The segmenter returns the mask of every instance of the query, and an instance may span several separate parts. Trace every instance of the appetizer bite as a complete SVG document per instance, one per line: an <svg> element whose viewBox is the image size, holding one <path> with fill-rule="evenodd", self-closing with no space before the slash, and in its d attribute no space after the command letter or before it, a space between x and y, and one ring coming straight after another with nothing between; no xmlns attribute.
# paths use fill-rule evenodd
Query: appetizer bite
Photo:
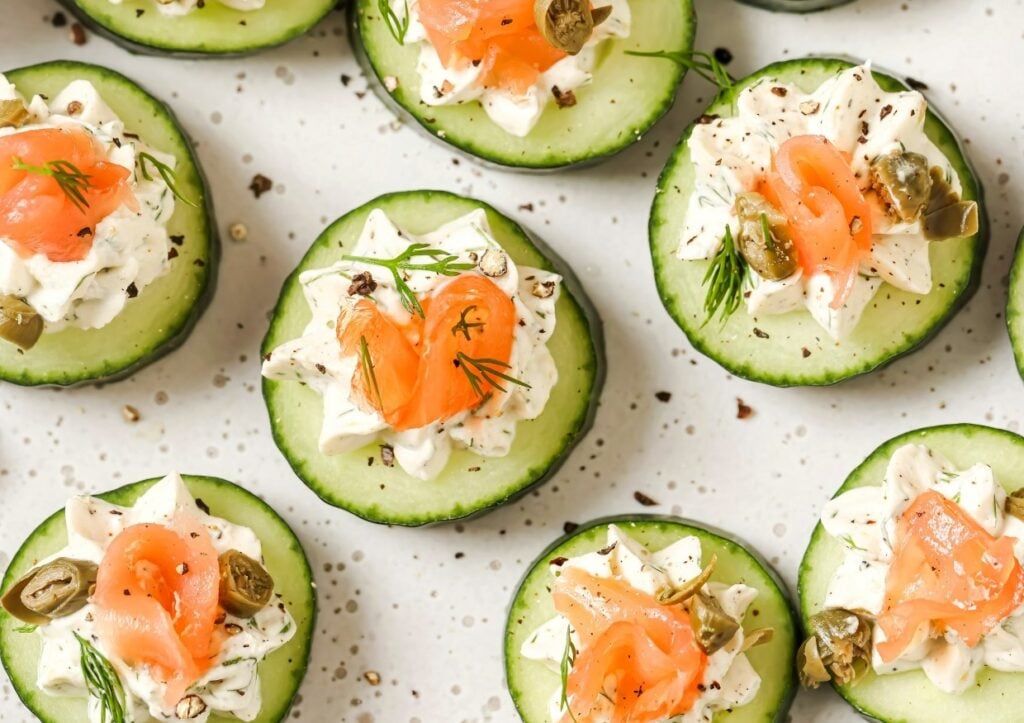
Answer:
<svg viewBox="0 0 1024 723"><path fill-rule="evenodd" d="M218 246L207 191L193 151L168 108L125 77L104 68L74 62L52 62L0 74L0 379L24 385L64 385L121 378L183 342L212 292Z"/></svg>
<svg viewBox="0 0 1024 723"><path fill-rule="evenodd" d="M785 721L796 684L791 662L795 651L795 619L784 587L768 564L741 543L695 523L674 518L643 515L594 521L559 540L540 556L522 581L510 608L505 637L505 662L508 687L524 723L710 721Z"/></svg>
<svg viewBox="0 0 1024 723"><path fill-rule="evenodd" d="M481 202L438 191L414 191L382 196L339 219L320 236L285 284L263 345L264 392L275 440L299 477L324 500L377 523L416 525L462 517L509 501L553 473L591 424L604 372L599 320L569 269L512 221Z"/></svg>
<svg viewBox="0 0 1024 723"><path fill-rule="evenodd" d="M240 720L271 723L285 720L307 666L316 605L311 573L304 551L286 523L261 500L236 485L218 478L169 475L162 479L139 482L96 497L76 496L35 530L14 557L3 579L0 618L0 659L23 703L44 723Z"/></svg>
<svg viewBox="0 0 1024 723"><path fill-rule="evenodd" d="M617 0L502 0L495 2L452 0L353 0L353 42L379 95L397 111L412 117L427 133L472 155L497 165L527 169L548 169L601 160L633 144L670 108L686 68L683 63L656 63L629 54L636 51L688 54L692 47L695 24L691 0L662 0L658 3Z"/></svg>
<svg viewBox="0 0 1024 723"><path fill-rule="evenodd" d="M1006 320L1016 363L1019 372L1024 378L1024 277L1024 235L1024 230L1022 230L1018 241L1010 275Z"/></svg>
<svg viewBox="0 0 1024 723"><path fill-rule="evenodd" d="M967 424L928 428L904 434L880 446L850 476L824 509L801 565L799 581L802 617L809 636L799 650L798 671L804 684L813 687L830 681L845 699L867 717L884 722L1008 721L1019 719L1019 696L1024 666L1024 476L1024 440L1014 433Z"/></svg>
<svg viewBox="0 0 1024 723"><path fill-rule="evenodd" d="M779 386L829 384L866 373L918 347L940 329L976 288L988 237L980 186L950 129L930 110L923 96L891 77L841 60L811 58L774 64L722 91L703 116L688 130L663 173L651 213L651 249L661 301L696 348L738 376Z"/></svg>
<svg viewBox="0 0 1024 723"><path fill-rule="evenodd" d="M134 52L185 57L199 57L241 55L281 45L307 32L336 6L336 0L59 0L93 31Z"/></svg>

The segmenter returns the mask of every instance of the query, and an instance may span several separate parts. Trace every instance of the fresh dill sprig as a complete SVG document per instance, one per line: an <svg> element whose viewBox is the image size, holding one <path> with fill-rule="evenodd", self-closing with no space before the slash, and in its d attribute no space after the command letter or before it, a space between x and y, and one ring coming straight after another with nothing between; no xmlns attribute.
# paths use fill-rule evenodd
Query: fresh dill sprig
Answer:
<svg viewBox="0 0 1024 723"><path fill-rule="evenodd" d="M560 705L561 709L567 710L573 722L577 720L571 709L568 699L568 680L570 671L575 662L577 651L571 637L571 628L567 626L566 633L566 640L560 666L560 679L561 683L560 694Z"/></svg>
<svg viewBox="0 0 1024 723"><path fill-rule="evenodd" d="M145 180L149 181L153 180L152 175L147 167L147 163L155 167L157 171L173 195L186 204L193 207L198 207L197 203L183 195L177 186L177 181L175 171L149 153L143 152L137 156L141 174Z"/></svg>
<svg viewBox="0 0 1024 723"><path fill-rule="evenodd" d="M81 667L89 694L100 702L101 723L126 723L126 697L121 681L111 664L91 643L75 633L81 649Z"/></svg>
<svg viewBox="0 0 1024 723"><path fill-rule="evenodd" d="M66 197L80 212L84 213L89 204L83 192L91 186L91 176L83 172L68 160L55 160L46 162L43 166L37 166L25 163L19 157L14 157L12 167L17 170L44 176L52 177Z"/></svg>
<svg viewBox="0 0 1024 723"><path fill-rule="evenodd" d="M762 212L760 218L763 233L765 240L766 248L772 252L775 248L775 244L774 239L768 219L767 214Z"/></svg>
<svg viewBox="0 0 1024 723"><path fill-rule="evenodd" d="M456 276L461 272L474 268L474 263L458 262L458 257L440 249L435 249L424 243L413 243L403 253L392 259L385 259L347 255L343 256L343 260L380 266L389 269L392 274L396 289L400 296L403 307L410 313L425 317L423 310L415 294L403 277L402 271L423 271L435 273L445 276ZM430 263L418 263L413 260L421 257L430 259Z"/></svg>
<svg viewBox="0 0 1024 723"><path fill-rule="evenodd" d="M730 90L733 86L734 80L725 68L712 54L701 51L655 51L651 52L631 51L626 51L626 54L638 57L658 58L672 61L696 73L709 82L715 85L721 90Z"/></svg>
<svg viewBox="0 0 1024 723"><path fill-rule="evenodd" d="M727 225L721 248L712 260L702 281L702 285L707 287L704 303L706 318L704 324L708 323L720 311L723 321L739 308L742 298L742 290L747 271L747 264L736 248L730 227Z"/></svg>
<svg viewBox="0 0 1024 723"><path fill-rule="evenodd" d="M360 366L364 376L364 381L368 391L372 390L376 396L378 407L383 415L384 406L376 375L373 361L369 351L368 344L365 335L360 336L360 350L359 354Z"/></svg>
<svg viewBox="0 0 1024 723"><path fill-rule="evenodd" d="M477 305L470 305L462 310L459 322L452 326L451 331L453 336L457 336L461 332L467 341L471 341L471 329L480 329L481 333L486 324L482 321L472 322L467 319L468 315L478 308Z"/></svg>
<svg viewBox="0 0 1024 723"><path fill-rule="evenodd" d="M400 19L390 4L390 0L378 0L378 8L389 31L395 39L398 44L404 46L405 42L405 38L410 25L410 13L408 0L404 1L404 15Z"/></svg>
<svg viewBox="0 0 1024 723"><path fill-rule="evenodd" d="M507 392L506 388L501 385L500 380L529 389L531 385L521 380L515 378L501 371L503 369L509 369L510 365L495 359L478 359L472 358L462 352L457 352L456 362L458 366L465 374L475 393L481 398L486 395L481 386L481 381L485 382L490 386L503 392Z"/></svg>
<svg viewBox="0 0 1024 723"><path fill-rule="evenodd" d="M13 629L15 633L24 634L33 632L37 629L37 625L27 624L22 625L18 626Z"/></svg>

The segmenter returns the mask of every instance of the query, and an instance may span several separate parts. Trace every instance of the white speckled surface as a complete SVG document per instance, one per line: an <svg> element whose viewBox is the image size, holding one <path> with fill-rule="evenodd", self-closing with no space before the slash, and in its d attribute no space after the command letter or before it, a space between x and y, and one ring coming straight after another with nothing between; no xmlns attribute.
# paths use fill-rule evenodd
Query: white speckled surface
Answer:
<svg viewBox="0 0 1024 723"><path fill-rule="evenodd" d="M186 346L122 384L60 392L0 386L0 570L33 527L75 491L98 491L173 469L231 477L260 493L292 523L311 556L322 596L313 663L294 716L303 720L396 723L517 720L502 683L501 642L506 605L526 565L573 520L642 511L632 494L641 490L661 504L645 511L680 513L735 531L772 559L791 585L818 509L851 468L884 439L910 428L941 422L974 421L1020 430L1024 388L1014 368L1002 316L1012 242L1024 219L1024 104L1015 90L1024 54L1024 1L1013 0L864 0L828 13L803 17L774 15L725 0L698 0L700 48L728 47L736 56L729 70L740 76L772 60L816 52L857 55L930 84L930 97L961 132L987 191L994 233L981 287L973 301L928 347L884 371L831 389L778 390L734 379L693 351L657 302L647 250L646 221L656 175L687 121L699 114L710 89L691 76L673 113L642 143L609 163L581 172L532 177L485 170L397 123L366 87L344 36L342 13L334 13L308 38L251 59L203 62L137 58L94 36L80 48L49 23L53 0L4 0L0 5L0 69L63 57L105 64L130 75L173 105L185 127L197 139L226 241L217 297ZM271 441L259 387L258 346L282 279L326 223L380 192L438 186L494 203L545 237L584 277L605 321L611 368L597 425L556 479L521 501L473 522L422 530L386 529L321 504L291 473ZM798 697L793 721L852 721L856 718L829 690ZM0 722L29 721L5 678L0 677ZM257 171L273 178L275 190L256 201L246 186ZM248 242L230 242L225 229L237 221L249 226ZM121 417L125 403L139 408L142 419L132 425ZM754 408L751 419L737 420L737 397ZM374 688L362 675L378 671L383 682ZM654 398L663 389L673 395L667 404Z"/></svg>

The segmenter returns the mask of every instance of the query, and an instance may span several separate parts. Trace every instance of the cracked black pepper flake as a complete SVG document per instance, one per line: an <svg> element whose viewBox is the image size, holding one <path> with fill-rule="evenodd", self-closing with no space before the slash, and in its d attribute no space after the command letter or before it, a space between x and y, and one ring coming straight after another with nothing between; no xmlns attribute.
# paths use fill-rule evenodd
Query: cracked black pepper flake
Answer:
<svg viewBox="0 0 1024 723"><path fill-rule="evenodd" d="M56 28L66 27L67 23L66 15L62 12L57 11L52 17L51 20L51 25Z"/></svg>
<svg viewBox="0 0 1024 723"><path fill-rule="evenodd" d="M573 91L569 90L563 91L558 88L558 86L553 86L551 91L556 103L559 108L566 108L575 106L578 103L576 97Z"/></svg>
<svg viewBox="0 0 1024 723"><path fill-rule="evenodd" d="M664 403L668 403L671 399L672 395L671 392L665 391L660 391L655 393L655 396L657 400Z"/></svg>
<svg viewBox="0 0 1024 723"><path fill-rule="evenodd" d="M659 503L647 495L639 491L635 491L633 495L634 499L640 504L646 507L653 506L657 506Z"/></svg>
<svg viewBox="0 0 1024 723"><path fill-rule="evenodd" d="M195 503L198 508L206 514L209 515L211 512L210 508L205 502L202 498L196 498Z"/></svg>
<svg viewBox="0 0 1024 723"><path fill-rule="evenodd" d="M549 565L559 567L565 564L569 558L562 556L554 558L550 561Z"/></svg>
<svg viewBox="0 0 1024 723"><path fill-rule="evenodd" d="M716 47L713 53L716 60L723 65L727 65L732 61L734 57L731 51L724 47Z"/></svg>
<svg viewBox="0 0 1024 723"><path fill-rule="evenodd" d="M571 534L579 528L579 524L574 522L566 521L563 525L563 530L564 534Z"/></svg>
<svg viewBox="0 0 1024 723"><path fill-rule="evenodd" d="M178 257L179 253L177 249L173 247L171 247L168 252L167 256L168 260L172 260Z"/></svg>
<svg viewBox="0 0 1024 723"><path fill-rule="evenodd" d="M71 27L69 35L72 42L78 46L84 45L87 41L87 36L84 27L79 23L73 23Z"/></svg>
<svg viewBox="0 0 1024 723"><path fill-rule="evenodd" d="M801 351L803 358L807 358L811 356L811 352L808 348L804 347L803 347Z"/></svg>
<svg viewBox="0 0 1024 723"><path fill-rule="evenodd" d="M755 336L762 339L766 339L770 338L770 334L756 327L752 330Z"/></svg>
<svg viewBox="0 0 1024 723"><path fill-rule="evenodd" d="M383 444L380 448L381 462L387 467L394 467L395 463L395 456L394 449L391 445Z"/></svg>
<svg viewBox="0 0 1024 723"><path fill-rule="evenodd" d="M753 408L746 404L742 399L737 397L736 399L737 409L736 418L743 420L749 418L754 414Z"/></svg>
<svg viewBox="0 0 1024 723"><path fill-rule="evenodd" d="M128 285L125 291L128 298L136 298L139 292L136 284L133 282Z"/></svg>
<svg viewBox="0 0 1024 723"><path fill-rule="evenodd" d="M351 283L347 290L349 295L356 295L367 296L371 294L376 290L378 285L373 278L370 272L363 272L352 277Z"/></svg>
<svg viewBox="0 0 1024 723"><path fill-rule="evenodd" d="M788 91L785 87L776 86L771 88L772 94L778 97L785 97L788 95Z"/></svg>
<svg viewBox="0 0 1024 723"><path fill-rule="evenodd" d="M178 246L182 246L184 242L184 235L170 235L169 240L174 244Z"/></svg>
<svg viewBox="0 0 1024 723"><path fill-rule="evenodd" d="M269 178L261 174L255 174L249 186L249 190L253 192L254 196L258 199L265 193L272 189L273 183Z"/></svg>
<svg viewBox="0 0 1024 723"><path fill-rule="evenodd" d="M616 547L617 543L613 543L597 551L597 555L605 556L611 553Z"/></svg>
<svg viewBox="0 0 1024 723"><path fill-rule="evenodd" d="M720 116L716 114L703 114L697 118L696 123L702 125L711 123L720 118Z"/></svg>

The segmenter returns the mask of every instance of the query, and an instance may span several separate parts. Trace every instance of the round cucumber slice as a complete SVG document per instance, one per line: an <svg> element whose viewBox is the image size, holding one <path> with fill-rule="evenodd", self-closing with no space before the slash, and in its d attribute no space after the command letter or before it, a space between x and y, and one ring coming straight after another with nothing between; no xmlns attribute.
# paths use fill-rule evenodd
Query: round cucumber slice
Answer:
<svg viewBox="0 0 1024 723"><path fill-rule="evenodd" d="M170 272L142 290L111 323L101 329L87 330L72 328L43 336L31 350L23 353L12 344L0 342L0 379L26 386L43 385L69 386L87 382L110 381L125 377L183 343L212 295L220 252L211 197L194 151L169 108L126 77L104 67L68 61L56 61L9 71L6 76L26 98L38 93L53 97L73 80L86 79L95 86L106 103L123 119L127 130L138 134L148 145L177 157L176 179L183 196L201 202L197 208L179 201L167 228L176 244Z"/></svg>
<svg viewBox="0 0 1024 723"><path fill-rule="evenodd" d="M855 0L739 0L743 3L773 11L799 13L806 13L829 9L850 3Z"/></svg>
<svg viewBox="0 0 1024 723"><path fill-rule="evenodd" d="M536 420L519 422L511 452L504 458L483 458L465 450L453 452L447 467L436 480L422 481L409 476L398 466L368 465L367 460L380 454L376 444L355 452L326 456L318 450L323 407L320 395L300 383L263 380L263 389L275 441L299 478L326 502L377 523L414 526L462 518L511 501L552 475L591 426L604 376L604 355L600 320L571 270L545 246L528 235L520 226L482 202L439 191L414 191L384 195L343 216L323 232L285 282L261 350L264 356L283 342L300 337L311 316L297 276L305 270L328 267L353 248L372 209L382 209L398 226L414 234L426 233L479 207L486 210L492 233L516 264L555 271L564 277L563 291L556 307L557 327L549 343L560 376L543 414Z"/></svg>
<svg viewBox="0 0 1024 723"><path fill-rule="evenodd" d="M194 497L203 501L214 515L251 528L262 543L266 567L295 621L297 631L289 643L275 651L259 664L263 705L255 723L277 723L286 719L308 665L316 612L316 598L310 566L300 543L286 522L271 508L256 496L231 482L211 477L185 475L183 479ZM41 646L37 635L19 631L20 622L0 608L0 660L16 692L28 709L44 723L87 723L86 698L56 697L45 694L36 687L36 675ZM64 511L60 509L37 527L14 556L4 576L1 589L5 591L39 561L63 548L67 541ZM130 506L158 480L151 479L122 487L97 496L114 504ZM214 715L210 723L230 723L238 718Z"/></svg>
<svg viewBox="0 0 1024 723"><path fill-rule="evenodd" d="M693 125L687 130L662 174L650 216L650 244L657 285L663 304L695 348L737 376L777 386L829 385L876 369L916 349L936 334L972 294L978 285L989 232L981 186L952 130L930 109L926 123L926 134L943 152L961 179L965 199L979 202L979 231L975 236L930 244L930 255L933 277L933 291L924 297L884 285L871 302L853 333L838 345L805 310L753 319L742 307L722 324L717 318L705 325L703 280L709 261L683 261L676 257L688 203L694 187L694 173L687 144ZM792 82L807 92L853 64L843 59L807 58L775 63L737 82L731 91L722 91L705 112L723 117L732 117L735 98L745 88L767 77ZM907 90L906 84L877 70L874 77L885 91Z"/></svg>
<svg viewBox="0 0 1024 723"><path fill-rule="evenodd" d="M1010 274L1006 320L1017 367L1022 377L1024 377L1024 229L1022 229L1018 241Z"/></svg>
<svg viewBox="0 0 1024 723"><path fill-rule="evenodd" d="M937 690L920 670L879 677L870 673L854 685L835 686L838 693L864 716L885 723L946 723L950 721L1014 721L1020 718L1018 701L1024 688L1024 675L982 668L974 686L961 695L950 695ZM886 442L873 452L848 477L835 496L858 487L880 485L893 452L904 444L922 444L942 454L961 470L979 462L991 466L998 481L1010 492L1024 486L1024 438L1007 431L971 424L955 424L920 429L903 434ZM843 545L830 536L819 522L814 531L800 566L799 583L800 612L804 623L822 609L827 587L843 556Z"/></svg>
<svg viewBox="0 0 1024 723"><path fill-rule="evenodd" d="M420 81L416 68L419 54L418 44L402 45L395 39L381 15L378 0L353 0L350 6L352 43L377 94L400 115L412 118L429 135L492 164L520 169L550 169L600 161L634 144L670 108L685 71L682 65L667 60L629 56L626 51L665 51L686 53L692 49L696 23L691 0L661 0L657 2L631 2L632 32L628 38L605 41L591 84L576 91L577 105L561 109L551 102L535 128L524 138L513 136L491 121L478 102L439 107L422 104L419 93Z"/></svg>
<svg viewBox="0 0 1024 723"><path fill-rule="evenodd" d="M594 520L554 542L533 563L521 582L513 599L506 624L504 654L507 684L517 710L524 723L549 723L548 704L552 694L560 686L560 675L539 662L525 659L519 654L522 646L533 631L556 615L551 593L550 561L558 557L573 557L605 548L608 526L614 524L652 551L660 550L686 536L695 536L700 539L705 560L715 553L719 558L711 580L732 584L741 582L757 589L759 594L743 622L746 629L773 627L774 635L768 643L752 648L746 654L763 681L756 697L750 704L714 715L714 723L781 723L785 721L795 690L796 619L785 585L767 562L744 543L726 533L690 520L654 515L632 515Z"/></svg>
<svg viewBox="0 0 1024 723"><path fill-rule="evenodd" d="M125 0L119 4L106 0L59 0L62 4L93 31L134 52L182 57L198 57L243 55L284 44L308 31L336 6L336 0L269 0L263 9L252 11L239 11L223 5L216 0L207 0L203 6L184 16L163 16L156 7L158 0Z"/></svg>

